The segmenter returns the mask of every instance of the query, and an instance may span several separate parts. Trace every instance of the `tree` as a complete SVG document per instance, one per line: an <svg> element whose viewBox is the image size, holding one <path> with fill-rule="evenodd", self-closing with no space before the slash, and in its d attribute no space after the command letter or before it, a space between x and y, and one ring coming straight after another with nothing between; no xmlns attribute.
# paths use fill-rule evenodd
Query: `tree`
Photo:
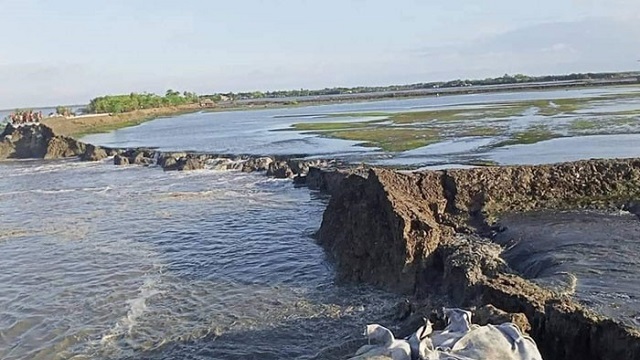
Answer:
<svg viewBox="0 0 640 360"><path fill-rule="evenodd" d="M71 115L71 110L68 108L64 106L57 106L55 110L57 115L63 116L67 116Z"/></svg>
<svg viewBox="0 0 640 360"><path fill-rule="evenodd" d="M166 91L165 97L171 97L180 96L180 92L179 91L175 91L171 89L170 89Z"/></svg>

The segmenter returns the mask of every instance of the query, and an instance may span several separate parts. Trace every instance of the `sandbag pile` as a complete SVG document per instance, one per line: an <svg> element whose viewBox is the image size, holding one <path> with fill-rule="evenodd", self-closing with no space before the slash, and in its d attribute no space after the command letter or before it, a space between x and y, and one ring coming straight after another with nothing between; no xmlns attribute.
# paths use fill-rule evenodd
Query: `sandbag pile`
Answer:
<svg viewBox="0 0 640 360"><path fill-rule="evenodd" d="M516 324L508 322L498 325L488 325L482 326L471 323L471 312L460 309L450 309L444 308L443 313L447 326L442 330L433 330L433 326L428 320L413 334L405 339L396 339L390 330L378 324L367 325L365 332L369 344L362 346L350 360L379 359L406 360L481 360L490 359L513 360L543 360L534 340L523 334Z"/></svg>

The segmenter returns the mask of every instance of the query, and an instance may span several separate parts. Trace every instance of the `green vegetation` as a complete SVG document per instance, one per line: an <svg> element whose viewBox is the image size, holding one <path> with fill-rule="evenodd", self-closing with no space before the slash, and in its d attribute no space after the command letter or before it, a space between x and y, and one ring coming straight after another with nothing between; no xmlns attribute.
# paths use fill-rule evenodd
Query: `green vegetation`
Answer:
<svg viewBox="0 0 640 360"><path fill-rule="evenodd" d="M463 117L461 110L455 109L449 109L445 110L433 111L409 112L403 113L393 114L388 118L397 124L408 124L425 122L430 121L447 121L458 120Z"/></svg>
<svg viewBox="0 0 640 360"><path fill-rule="evenodd" d="M360 113L338 113L325 115L328 117L337 117L341 118L348 117L355 117L359 118L368 117L388 117L392 114L391 113L385 112L364 112Z"/></svg>
<svg viewBox="0 0 640 360"><path fill-rule="evenodd" d="M440 138L438 131L430 129L419 129L393 128L385 127L383 128L364 129L323 132L321 134L325 136L347 140L362 141L364 146L372 146L379 147L386 151L395 152L410 150L438 142Z"/></svg>
<svg viewBox="0 0 640 360"><path fill-rule="evenodd" d="M165 96L161 96L149 93L132 93L128 95L111 95L95 98L90 101L89 107L89 111L93 113L113 113L115 114L143 109L148 109L172 106L178 106L190 104L199 103L200 99L195 93L186 92L182 93L172 90L167 90Z"/></svg>
<svg viewBox="0 0 640 360"><path fill-rule="evenodd" d="M64 106L57 106L55 110L57 115L64 116L68 116L72 115L72 111L68 108Z"/></svg>
<svg viewBox="0 0 640 360"><path fill-rule="evenodd" d="M598 128L598 124L596 120L590 120L580 119L572 122L571 121L570 128L572 130L590 130Z"/></svg>
<svg viewBox="0 0 640 360"><path fill-rule="evenodd" d="M562 137L562 135L555 133L543 126L534 126L524 131L514 134L511 139L502 142L495 146L499 147L503 146L525 144L532 144L543 141L548 140L555 138Z"/></svg>
<svg viewBox="0 0 640 360"><path fill-rule="evenodd" d="M497 136L503 133L502 129L496 127L480 126L475 127L461 129L459 132L455 132L457 137L480 137Z"/></svg>
<svg viewBox="0 0 640 360"><path fill-rule="evenodd" d="M625 130L614 127L625 125L640 127L640 109L628 109L606 113L598 112L588 113L589 109L602 104L606 105L617 98L604 96L581 98L529 100L499 104L486 105L476 104L451 108L394 113L390 112L339 113L325 115L334 118L360 118L364 121L352 121L301 123L292 125L293 130L314 132L321 136L360 141L370 146L378 146L388 151L404 151L427 145L442 139L449 139L461 137L502 137L507 139L488 146L495 147L519 144L531 144L558 137L578 135L582 132L597 133L618 133ZM504 119L516 119L525 118L533 123L531 127L522 131L510 133ZM581 110L579 119L571 121L561 120L558 115L572 119L578 116L577 110ZM636 92L632 96L627 93L625 99L640 97L640 93Z"/></svg>
<svg viewBox="0 0 640 360"><path fill-rule="evenodd" d="M116 123L97 124L81 131L82 132L73 133L73 136L78 139L79 139L87 135L100 133L104 133L123 128L135 126L142 124L151 118L139 118L134 120L130 120Z"/></svg>
<svg viewBox="0 0 640 360"><path fill-rule="evenodd" d="M527 102L512 104L501 104L489 107L482 107L468 108L470 107L435 110L421 111L413 111L398 113L372 112L354 113L341 113L327 115L331 117L356 117L360 118L369 117L383 117L391 121L396 124L415 124L435 121L438 122L444 122L464 120L485 119L489 118L494 119L499 119L512 117L520 115L526 110L534 106L534 103Z"/></svg>
<svg viewBox="0 0 640 360"><path fill-rule="evenodd" d="M595 132L601 132L604 130L609 129L609 131L616 131L611 127L622 126L627 126L640 125L640 119L626 116L617 116L613 117L601 117L589 119L579 119L570 123L570 130L576 132L584 131Z"/></svg>
<svg viewBox="0 0 640 360"><path fill-rule="evenodd" d="M140 114L123 114L111 116L108 117L110 121L103 122L99 121L95 122L91 121L83 122L85 121L71 120L85 123L81 128L81 130L68 133L78 139L89 134L103 133L108 132L122 128L136 126L148 121L164 117L173 116L178 116L192 112L188 110L178 111L170 111L162 109L164 111L152 112L148 112Z"/></svg>
<svg viewBox="0 0 640 360"><path fill-rule="evenodd" d="M469 165L478 166L497 166L500 164L495 161L491 160L477 159L476 160L472 160L466 163Z"/></svg>
<svg viewBox="0 0 640 360"><path fill-rule="evenodd" d="M580 99L577 98L573 99L564 99L542 100L532 102L531 105L536 107L539 109L537 114L545 116L552 116L557 115L563 113L570 113L580 109L589 102L593 98L586 98Z"/></svg>
<svg viewBox="0 0 640 360"><path fill-rule="evenodd" d="M371 127L377 123L372 121L373 122L333 122L311 123L298 123L293 125L293 129L301 131L318 131L341 130Z"/></svg>
<svg viewBox="0 0 640 360"><path fill-rule="evenodd" d="M448 88L462 88L472 86L500 85L568 81L611 80L627 79L639 75L634 72L622 72L620 73L578 73L563 75L529 76L522 74L511 75L507 74L499 77L482 79L458 79L444 82L442 81L410 84L404 85L376 86L338 87L313 90L305 89L278 91L257 91L233 93L219 93L204 96L218 102L221 98L232 100L256 100L266 98L282 98L356 94L386 92L392 93L400 91Z"/></svg>

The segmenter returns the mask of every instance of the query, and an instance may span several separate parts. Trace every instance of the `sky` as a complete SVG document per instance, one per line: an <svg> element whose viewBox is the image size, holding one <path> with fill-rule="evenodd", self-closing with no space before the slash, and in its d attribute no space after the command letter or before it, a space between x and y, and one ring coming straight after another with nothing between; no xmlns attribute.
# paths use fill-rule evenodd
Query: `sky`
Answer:
<svg viewBox="0 0 640 360"><path fill-rule="evenodd" d="M401 84L467 78L481 78L520 73L533 75L589 72L640 70L640 0L547 0L525 1L503 0L322 0L245 0L225 1L203 0L104 0L0 0L0 108L88 103L91 98L102 95L145 91L163 93L168 89L187 90L203 94L233 91L274 90L344 86Z"/></svg>

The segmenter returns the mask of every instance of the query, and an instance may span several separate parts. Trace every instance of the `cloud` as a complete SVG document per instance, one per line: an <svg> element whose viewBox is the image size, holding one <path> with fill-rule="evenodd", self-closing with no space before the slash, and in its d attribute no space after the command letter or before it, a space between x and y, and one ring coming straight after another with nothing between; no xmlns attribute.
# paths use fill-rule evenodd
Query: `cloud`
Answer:
<svg viewBox="0 0 640 360"><path fill-rule="evenodd" d="M312 51L283 52L249 48L237 53L229 53L210 51L167 51L168 60L157 62L118 56L118 60L99 63L91 59L79 57L77 62L2 64L0 59L0 108L86 103L91 98L105 94L148 91L163 92L169 88L207 93L225 91L260 90L365 85L379 85L465 78L479 78L507 73L543 74L594 71L640 70L640 21L625 19L589 19L580 21L542 24L481 36L477 40L398 52L392 48L378 48L367 53L358 48L351 51L319 48Z"/></svg>
<svg viewBox="0 0 640 360"><path fill-rule="evenodd" d="M637 65L636 59L640 58L640 22L621 19L588 19L584 21L543 24L510 31L471 43L458 44L454 46L423 49L416 54L425 65L456 77L480 76L484 74L519 73L529 73L540 74L590 71L633 70Z"/></svg>

